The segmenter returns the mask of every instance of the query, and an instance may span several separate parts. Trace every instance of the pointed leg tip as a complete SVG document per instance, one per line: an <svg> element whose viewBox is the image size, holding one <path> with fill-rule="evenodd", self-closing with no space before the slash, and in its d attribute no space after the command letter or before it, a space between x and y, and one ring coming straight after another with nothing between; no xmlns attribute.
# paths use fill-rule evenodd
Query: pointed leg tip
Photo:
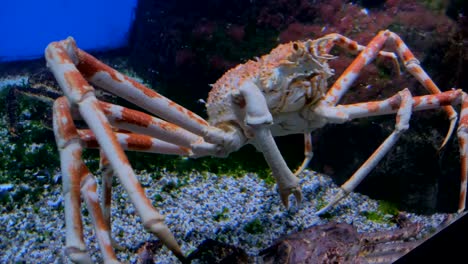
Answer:
<svg viewBox="0 0 468 264"><path fill-rule="evenodd" d="M182 263L184 264L187 263L191 263L191 261L186 257L182 254L182 253L181 251L180 255L176 255L177 259Z"/></svg>
<svg viewBox="0 0 468 264"><path fill-rule="evenodd" d="M294 194L297 204L300 204L302 201L303 197L302 193L300 189L295 189L297 190L294 190L293 194Z"/></svg>
<svg viewBox="0 0 468 264"><path fill-rule="evenodd" d="M166 247L179 259L185 259L185 257L181 249L174 236L167 226L163 223L161 218L156 218L158 219L153 219L145 223L144 222L144 227L149 231L157 236Z"/></svg>
<svg viewBox="0 0 468 264"><path fill-rule="evenodd" d="M320 216L327 212L329 210L330 206L328 205L324 207L319 210L320 211L315 212L315 216Z"/></svg>
<svg viewBox="0 0 468 264"><path fill-rule="evenodd" d="M443 141L443 142L439 148L439 152L442 148L444 148L446 144L447 144L451 137L455 129L457 122L458 119L456 115L455 117L450 118L450 125L446 135Z"/></svg>
<svg viewBox="0 0 468 264"><path fill-rule="evenodd" d="M90 256L86 250L84 250L71 246L73 247L69 247L65 248L65 255L67 255L70 260L74 263L93 263L91 256Z"/></svg>
<svg viewBox="0 0 468 264"><path fill-rule="evenodd" d="M330 211L330 209L332 209L335 205L335 203L328 203L327 205L316 212L315 215L320 217L321 216L322 216Z"/></svg>
<svg viewBox="0 0 468 264"><path fill-rule="evenodd" d="M349 191L345 191L344 189L340 188L339 191L327 205L315 213L316 216L319 216L327 212L328 211L337 204L344 198L348 195Z"/></svg>
<svg viewBox="0 0 468 264"><path fill-rule="evenodd" d="M282 203L285 207L287 209L289 209L289 194L280 194L280 198Z"/></svg>
<svg viewBox="0 0 468 264"><path fill-rule="evenodd" d="M292 193L293 194L296 200L296 203L299 204L302 202L302 197L303 199L302 193L299 187L295 187L285 191L280 191L280 197L282 204L287 208L285 209L289 209L289 197Z"/></svg>

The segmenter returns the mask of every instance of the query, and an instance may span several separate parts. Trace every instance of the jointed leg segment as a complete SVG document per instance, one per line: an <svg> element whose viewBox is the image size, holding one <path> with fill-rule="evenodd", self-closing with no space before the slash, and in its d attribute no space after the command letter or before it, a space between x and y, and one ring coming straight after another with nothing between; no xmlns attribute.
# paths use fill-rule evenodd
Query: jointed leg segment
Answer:
<svg viewBox="0 0 468 264"><path fill-rule="evenodd" d="M349 39L338 34L332 34L332 40L326 48L328 52L335 44L351 51L361 51L352 63L336 81L328 91L324 100L327 105L336 105L342 97L349 89L358 76L363 67L369 64L374 60L376 56L383 56L393 58L393 60L398 66L398 61L395 56L389 52L385 52L381 50L383 46L387 41L391 41L395 45L398 56L403 62L404 66L408 71L412 75L432 94L436 94L441 92L440 90L420 65L418 61L410 50L397 34L387 30L378 33L378 35L371 40L368 45L364 47ZM446 136L441 146L442 148L446 143L454 131L457 119L457 114L452 106L444 106L443 108L450 120L450 126Z"/></svg>
<svg viewBox="0 0 468 264"><path fill-rule="evenodd" d="M295 176L297 176L306 168L313 157L312 144L312 140L311 133L305 133L304 136L304 159L302 163L299 167L294 173Z"/></svg>
<svg viewBox="0 0 468 264"><path fill-rule="evenodd" d="M396 142L400 134L408 128L408 123L411 112L432 109L438 109L442 106L449 106L453 104L461 104L462 108L460 122L457 134L460 148L462 169L461 174L459 207L458 212L462 212L465 208L467 179L468 171L468 156L465 154L468 149L468 96L461 89L444 92L438 94L412 97L408 90L406 89L398 94L385 100L365 103L360 103L325 107L320 111L329 111L335 114L346 118L344 121L365 117L397 113L396 124L395 130L354 174L349 180L342 185L340 191L327 206L316 213L321 215L339 202L343 198L355 189L358 184L364 179Z"/></svg>
<svg viewBox="0 0 468 264"><path fill-rule="evenodd" d="M398 102L398 109L395 129L379 147L368 159L354 174L350 179L341 186L340 191L328 205L317 212L319 215L327 211L356 188L359 183L369 174L372 169L376 167L378 163L390 150L397 141L402 132L409 128L409 122L412 110L412 106L413 102L412 97L408 89L405 89L398 94L399 99Z"/></svg>
<svg viewBox="0 0 468 264"><path fill-rule="evenodd" d="M55 101L54 116L56 141L59 148L64 176L64 189L66 194L65 205L67 213L67 253L74 261L89 263L90 259L86 252L83 238L80 214L80 194L77 188L82 184L82 193L90 209L105 262L117 261L111 245L110 226L110 199L112 174L116 175L127 192L146 229L155 234L180 260L185 259L173 235L164 223L164 219L152 205L138 181L124 153L124 149L190 156L223 156L245 145L246 138L237 131L224 131L218 128L209 126L207 122L193 113L105 65L90 55L76 47L72 38L63 41L51 43L46 50L46 57L48 65L66 96ZM101 164L103 168L103 202L101 208L97 202L96 183L86 167L81 159L82 147L101 147ZM95 96L93 87L88 84L84 77L93 83L134 103L153 113L158 114L168 121L164 121L141 112L98 101ZM73 118L84 120L91 130L77 130L73 123Z"/></svg>
<svg viewBox="0 0 468 264"><path fill-rule="evenodd" d="M106 118L94 94L93 89L83 78L75 67L71 59L76 57L70 47L70 43L51 43L46 52L48 64L66 95L68 99L62 98L58 99L54 108L54 130L59 148L64 176L64 190L70 193L70 198L66 198L67 222L67 247L71 250L67 251L71 257L78 261L88 261L89 259L86 254L82 236L82 229L80 217L80 196L76 189L81 183L85 189L83 193L90 209L96 229L96 234L99 240L106 261L113 261L115 257L114 251L108 252L108 248L112 249L110 239L109 228L98 205L95 189L95 182L90 181L90 174L81 159L81 140L72 120L70 110L70 104L77 105L81 116L93 132L102 150L122 184L128 193L131 200L142 219L145 228L156 234L171 251L180 259L184 258L179 246L167 226L163 223L164 219L153 207L150 200L145 196L143 189L139 183L122 149L114 132ZM71 180L72 184L66 182Z"/></svg>
<svg viewBox="0 0 468 264"><path fill-rule="evenodd" d="M330 41L320 47L327 53L335 44L350 51L360 51L360 53L328 91L323 102L315 109L316 113L327 118L332 122L342 123L355 118L394 113L398 109L396 129L387 139L341 188L341 192L324 208L317 213L319 214L325 212L356 187L359 182L363 179L382 157L395 144L399 134L408 126L401 118L405 117L401 112L413 111L443 107L450 120L450 127L443 142L442 147L446 144L455 128L457 118L457 114L451 104L460 103L466 94L459 90L455 90L442 93L422 68L419 62L399 36L387 30L381 32L365 47L339 34L329 34ZM378 56L393 58L398 63L396 56L389 52L381 51L383 45L389 40L394 43L398 56L403 62L404 66L432 95L422 96L407 100L411 96L406 89L398 95L379 102L360 103L351 105L336 105L357 78L361 70ZM462 169L460 197L459 212L464 210L466 197L467 159L465 154L467 150L465 136L466 132L467 120L461 120L458 131L458 135L462 156Z"/></svg>
<svg viewBox="0 0 468 264"><path fill-rule="evenodd" d="M92 263L91 259L86 252L86 248L83 239L83 230L81 218L81 194L83 194L86 203L91 214L96 231L96 235L105 259L111 261L116 259L110 240L109 225L106 224L98 203L96 189L96 183L94 177L83 162L81 157L82 149L79 136L73 122L69 109L69 104L65 97L57 99L54 105L54 129L58 146L60 152L64 198L65 202L65 211L67 228L66 245L67 243L66 253L74 262L81 263Z"/></svg>
<svg viewBox="0 0 468 264"><path fill-rule="evenodd" d="M243 106L245 109L244 123L253 132L253 144L263 153L264 157L272 171L272 174L277 183L280 196L282 202L287 208L289 204L289 197L292 193L294 195L298 204L302 199L302 194L299 186L297 177L290 171L277 146L271 133L269 126L273 123L273 119L269 110L265 99L263 95L256 85L250 82L247 82L239 88L239 94L235 95L237 97L241 97L241 101L246 102Z"/></svg>

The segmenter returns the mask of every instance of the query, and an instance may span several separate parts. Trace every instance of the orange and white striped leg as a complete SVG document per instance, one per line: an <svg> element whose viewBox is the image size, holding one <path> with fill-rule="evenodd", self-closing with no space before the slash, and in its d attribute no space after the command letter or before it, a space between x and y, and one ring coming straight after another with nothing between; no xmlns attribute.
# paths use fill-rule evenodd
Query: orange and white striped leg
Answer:
<svg viewBox="0 0 468 264"><path fill-rule="evenodd" d="M86 177L82 181L81 193L83 197L86 202L95 230L95 234L100 248L103 255L104 263L120 263L117 259L114 251L111 237L110 226L110 221L108 224L104 216L99 201L97 191L97 183L95 177L88 170Z"/></svg>
<svg viewBox="0 0 468 264"><path fill-rule="evenodd" d="M318 45L319 50L319 54L328 54L335 45L353 54L363 51L367 47L362 45L357 42L347 37L337 33L332 33L321 38L325 41ZM398 61L398 58L394 52L390 52L381 50L377 54L377 58L382 59L386 59L391 60L396 71L399 76L400 72L401 74L400 65Z"/></svg>
<svg viewBox="0 0 468 264"><path fill-rule="evenodd" d="M112 236L111 214L112 192L112 182L114 173L111 166L109 162L105 156L104 152L101 149L100 154L100 169L102 180L102 200L101 207L104 221L109 228L109 233L111 241L113 248L120 250L124 249L122 246L118 245Z"/></svg>
<svg viewBox="0 0 468 264"><path fill-rule="evenodd" d="M192 153L190 149L162 141L152 137L146 135L133 133L129 132L114 132L118 143L123 150L143 152L163 154L185 156L190 156ZM83 145L87 148L101 148L98 139L92 130L87 129L78 130Z"/></svg>
<svg viewBox="0 0 468 264"><path fill-rule="evenodd" d="M312 146L312 142L311 133L304 133L304 159L302 163L299 167L294 173L295 176L297 176L304 171L305 167L306 169L311 160L313 156Z"/></svg>
<svg viewBox="0 0 468 264"><path fill-rule="evenodd" d="M229 134L224 133L221 129L210 126L206 120L169 99L150 89L101 62L91 55L78 48L73 38L70 37L64 41L58 42L68 45L73 52L76 59L75 63L77 68L84 78L94 85L101 88L122 98L169 122L177 125L195 134L203 137L207 142L229 146L234 139L230 138Z"/></svg>
<svg viewBox="0 0 468 264"><path fill-rule="evenodd" d="M98 201L98 197L96 191L97 186L94 177L83 162L81 156L82 152L82 148L78 134L69 110L70 106L66 98L62 97L55 101L53 110L54 128L55 135L60 155L65 209L66 239L66 254L74 263L93 263L86 251L86 247L83 240L83 230L81 216L81 201L80 190L88 207L96 232L96 236L102 252L104 260L109 263L117 262L117 260L110 241L110 233L109 226L104 220Z"/></svg>
<svg viewBox="0 0 468 264"><path fill-rule="evenodd" d="M96 97L88 97L82 101L79 109L82 116L96 137L96 139L109 161L114 171L122 184L128 193L130 198L142 220L143 224L147 230L157 235L170 250L179 258L183 258L182 252L174 237L168 228L164 223L164 217L158 213L152 205L151 201L146 197L143 189L139 183L131 167L127 158L120 145L116 135L107 121L102 111L100 111Z"/></svg>
<svg viewBox="0 0 468 264"><path fill-rule="evenodd" d="M462 108L460 116L460 122L457 131L460 152L461 164L461 172L460 179L461 177L460 189L460 193L458 211L459 213L465 210L466 206L466 201L468 170L468 96L465 92L462 95Z"/></svg>
<svg viewBox="0 0 468 264"><path fill-rule="evenodd" d="M142 108L151 113L196 135L203 137L204 141L210 143L215 144L219 146L217 156L225 156L243 146L246 140L245 136L240 131L234 131L226 132L219 128L211 126L204 119L151 89L122 74L101 62L91 55L78 48L73 38L70 37L65 40L59 42L55 42L49 45L50 47L61 46L64 50L72 55L73 61L82 76L94 85L118 96Z"/></svg>
<svg viewBox="0 0 468 264"><path fill-rule="evenodd" d="M110 234L112 234L111 229L111 209L112 187L112 181L114 173L111 166L109 162L105 156L104 152L101 149L100 154L100 169L102 177L102 202L101 206L104 220L106 224L107 224L109 228Z"/></svg>
<svg viewBox="0 0 468 264"><path fill-rule="evenodd" d="M224 156L227 154L220 149L217 145L205 142L203 138L188 131L178 126L142 112L109 103L100 102L100 105L109 122L115 127L140 134L151 136L159 140L179 146L185 150L187 149L191 149L191 153L179 153L183 155L190 155L191 157L212 156ZM170 155L175 153L166 153Z"/></svg>
<svg viewBox="0 0 468 264"><path fill-rule="evenodd" d="M98 142L123 186L129 194L130 199L134 205L138 214L141 216L144 227L149 231L153 233L180 259L185 259L173 235L164 223L164 217L158 213L146 196L133 171L110 125L100 107L97 99L94 94L94 90L82 76L75 66L73 60L77 60L76 47L72 43L64 41L51 43L46 50L46 59L49 67L63 91L72 105L76 105L82 118L94 133Z"/></svg>
<svg viewBox="0 0 468 264"><path fill-rule="evenodd" d="M352 177L341 186L339 191L329 203L323 208L316 212L317 216L323 214L335 205L342 199L355 189L357 186L370 172L390 150L397 141L401 134L403 132L409 128L409 121L411 116L413 100L411 94L408 89L405 89L398 93L399 99L399 105L396 120L396 125L394 130L372 155L368 159L352 176Z"/></svg>
<svg viewBox="0 0 468 264"><path fill-rule="evenodd" d="M178 258L182 259L184 258L176 241L172 234L164 223L163 224L164 219L154 208L151 203L145 195L144 191L135 176L122 149L119 145L116 135L109 128L109 135L116 139L116 143L112 146L118 146L118 148L111 149L111 151L121 152L121 155L114 153L114 159L118 158L123 160L122 164L113 165L111 157L109 160L113 168L114 172L118 175L120 180L128 193L138 213L141 215L143 223L146 229L157 235L165 244ZM106 156L110 156L109 151L106 151L106 146L111 143L104 141L104 144L99 140L99 129L103 129L102 127L94 130L98 131L96 134L96 142L100 142L99 145L103 146L102 149ZM92 215L95 225L104 221L99 208L99 212ZM105 258L109 255L104 252L104 248L101 249ZM109 245L111 245L110 234L109 235ZM81 138L83 132L79 132ZM61 157L61 161L65 159L65 157ZM62 118L62 116L58 116L57 118ZM94 122L98 122L95 119ZM134 141L130 141L131 144Z"/></svg>
<svg viewBox="0 0 468 264"><path fill-rule="evenodd" d="M462 105L461 117L457 133L461 156L461 168L460 195L458 210L460 212L465 209L468 169L468 96L461 89L453 90L431 95L418 96L412 98L412 111L420 111L432 109L439 109L442 107L458 104ZM325 112L335 116L338 123L348 121L353 119L374 116L390 114L396 113L400 109L401 101L400 93L384 100L364 103L359 103L347 105L339 105L322 109L321 112Z"/></svg>
<svg viewBox="0 0 468 264"><path fill-rule="evenodd" d="M396 46L397 52L399 56L403 61L404 65L410 74L414 77L424 86L426 90L433 94L441 93L441 91L420 65L420 62L415 57L411 51L399 36L393 32L389 32L389 38L394 42ZM450 121L450 126L445 138L440 148L442 148L447 143L453 132L455 128L457 119L457 114L455 110L451 105L442 107L447 114Z"/></svg>
<svg viewBox="0 0 468 264"><path fill-rule="evenodd" d="M414 56L410 50L397 34L387 30L378 33L360 53L356 58L336 81L328 91L324 100L325 104L330 105L336 105L345 93L348 91L352 84L357 78L362 68L369 64L379 55L384 44L389 40L395 43L397 53L403 62L405 68L432 94L436 94L441 92L440 90L419 64L419 62ZM450 120L450 126L445 138L441 146L442 147L446 144L453 132L456 124L457 114L452 106L444 106L443 108ZM344 37L339 39L343 42L342 46L351 46L353 48L357 45L352 41Z"/></svg>

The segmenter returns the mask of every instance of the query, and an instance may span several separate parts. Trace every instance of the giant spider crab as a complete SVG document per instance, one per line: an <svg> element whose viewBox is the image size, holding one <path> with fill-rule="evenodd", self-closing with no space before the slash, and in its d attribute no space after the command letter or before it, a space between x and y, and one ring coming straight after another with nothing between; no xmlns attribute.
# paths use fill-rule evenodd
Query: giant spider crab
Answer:
<svg viewBox="0 0 468 264"><path fill-rule="evenodd" d="M96 231L96 236L105 262L117 262L111 241L110 226L110 207L111 177L115 173L129 195L146 229L156 235L182 261L184 256L172 233L164 223L164 217L159 214L145 194L123 150L131 150L181 155L192 157L209 156L223 157L247 144L253 144L264 156L276 181L282 203L288 207L289 195L293 194L298 202L302 200L301 190L296 175L305 167L312 157L310 132L329 123L341 123L357 118L396 113L396 125L394 130L382 144L341 188L332 201L316 214L323 213L354 189L391 148L408 126L411 112L442 107L450 118L450 128L443 144L447 142L456 124L457 114L451 104L462 104L458 136L461 153L462 174L459 211L465 210L468 134L468 97L461 89L442 92L420 66L418 61L397 34L386 30L380 32L365 46L339 34L330 34L318 39L292 42L280 45L268 54L240 65L228 71L214 84L207 101L208 121L128 77L111 68L77 47L73 38L51 43L47 48L45 54L48 65L65 95L56 100L53 108L54 130L61 160L65 209L66 233L66 253L73 262L92 262L84 245L80 212L81 194L88 206ZM432 94L414 97L405 89L385 100L344 105L337 104L356 79L363 68L378 56L390 59L398 66L401 59L404 67ZM294 173L288 168L272 137L298 133L305 134L305 160L299 169ZM100 148L103 171L103 203L99 206L96 181L81 158L82 148ZM328 53L336 45L358 55L332 86L328 88L327 79L334 73L327 62L334 57ZM129 101L164 120L159 119L148 114L98 100L90 83ZM73 119L83 119L90 130L76 129ZM396 53L381 50L386 42L395 44Z"/></svg>

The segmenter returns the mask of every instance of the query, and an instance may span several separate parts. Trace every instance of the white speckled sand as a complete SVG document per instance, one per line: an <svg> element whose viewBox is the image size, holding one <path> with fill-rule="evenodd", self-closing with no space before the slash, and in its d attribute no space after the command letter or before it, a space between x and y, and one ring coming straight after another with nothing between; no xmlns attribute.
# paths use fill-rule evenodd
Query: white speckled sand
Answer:
<svg viewBox="0 0 468 264"><path fill-rule="evenodd" d="M298 207L291 200L292 206L288 211L284 209L274 188L267 185L253 173L237 179L209 174L192 173L188 184L169 193L160 191L162 184L178 180L177 174L165 173L161 181L152 181L149 173L139 173L142 184L146 187L147 196L154 201L156 196L161 195L163 201L154 203L166 217L166 221L180 243L184 252L190 252L202 241L207 238L220 239L224 242L236 245L244 249L251 255L256 255L260 249L265 248L281 235L313 225L322 224L331 220L317 218L314 213L323 199L327 200L338 190L328 177L307 171L301 177L304 200ZM63 253L65 231L63 219L63 205L60 185L55 185L34 204L19 205L15 212L2 212L0 219L0 263L65 263L66 259ZM113 233L116 240L126 250L117 252L119 260L126 263L136 263L136 254L131 251L143 242L154 240L154 236L144 231L125 193L119 184L113 191ZM372 223L359 213L363 211L376 211L378 203L363 195L353 193L331 212L334 221L352 223L362 232L396 227L385 224ZM419 216L410 214L409 219L424 223L423 233L436 227L444 220L445 215L439 214L428 216ZM90 225L89 217L84 217L86 241L93 258L97 263L102 261ZM261 220L265 232L261 234L249 234L244 229L245 225L255 219ZM164 248L156 257L157 263L177 263L176 259ZM224 206L226 219L216 221L215 216L223 211Z"/></svg>

